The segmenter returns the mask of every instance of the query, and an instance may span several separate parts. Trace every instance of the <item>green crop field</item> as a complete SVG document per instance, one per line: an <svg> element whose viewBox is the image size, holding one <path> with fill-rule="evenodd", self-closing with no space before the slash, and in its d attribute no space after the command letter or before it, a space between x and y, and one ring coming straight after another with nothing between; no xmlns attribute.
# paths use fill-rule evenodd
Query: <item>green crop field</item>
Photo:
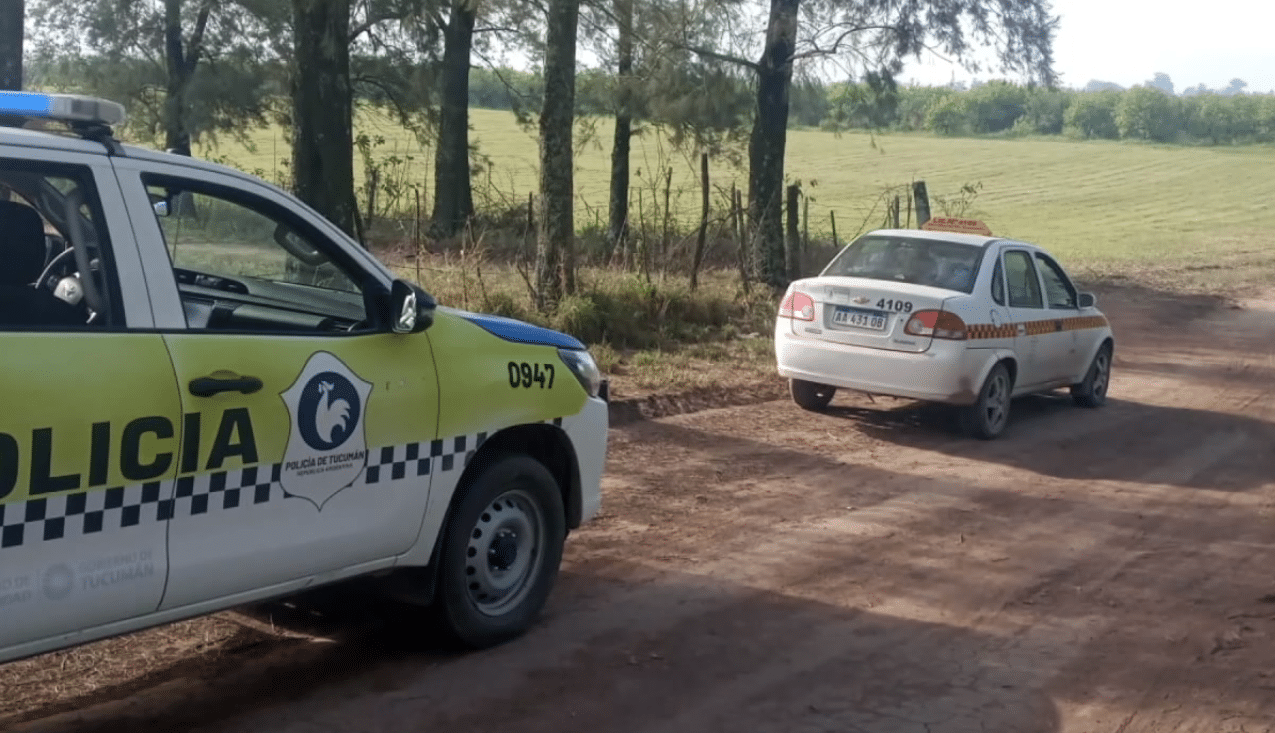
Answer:
<svg viewBox="0 0 1275 733"><path fill-rule="evenodd" d="M885 216L880 201L883 189L924 178L933 197L955 194L965 183L982 185L967 215L985 220L996 233L1040 243L1077 265L1118 267L1207 260L1209 256L1269 250L1275 225L1275 146L1195 147L1055 139L942 138L921 134L842 134L800 129L789 134L787 167L789 178L802 182L809 197L811 236L827 237L830 210L835 212L842 241L865 225L878 227ZM534 132L519 128L507 111L472 110L472 139L492 164L476 181L476 199L513 206L525 201L536 182L537 144ZM639 189L645 214L652 221L660 170L673 167L673 213L684 223L696 218L699 196L696 179L698 166L651 133L636 139L633 155L635 217ZM591 138L577 142L577 227L605 222L611 132L606 120L599 120ZM377 159L413 156L402 181L425 188L426 207L431 199L433 153L391 122L364 115L359 131L386 140L373 153ZM255 152L227 142L202 154L277 179L288 154L279 129L254 133ZM712 163L713 187L746 186L746 172L723 159Z"/></svg>

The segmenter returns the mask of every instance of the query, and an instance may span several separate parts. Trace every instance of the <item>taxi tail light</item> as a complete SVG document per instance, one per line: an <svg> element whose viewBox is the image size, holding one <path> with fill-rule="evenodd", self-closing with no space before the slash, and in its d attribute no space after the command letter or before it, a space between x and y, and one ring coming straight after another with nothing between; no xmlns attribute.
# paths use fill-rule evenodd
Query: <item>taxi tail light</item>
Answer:
<svg viewBox="0 0 1275 733"><path fill-rule="evenodd" d="M779 317L807 321L814 321L814 302L810 296L800 292L794 291L787 294L781 303L779 310Z"/></svg>
<svg viewBox="0 0 1275 733"><path fill-rule="evenodd" d="M909 335L951 340L964 340L968 338L967 326L961 318L953 313L940 310L923 310L911 314L905 326L905 332Z"/></svg>

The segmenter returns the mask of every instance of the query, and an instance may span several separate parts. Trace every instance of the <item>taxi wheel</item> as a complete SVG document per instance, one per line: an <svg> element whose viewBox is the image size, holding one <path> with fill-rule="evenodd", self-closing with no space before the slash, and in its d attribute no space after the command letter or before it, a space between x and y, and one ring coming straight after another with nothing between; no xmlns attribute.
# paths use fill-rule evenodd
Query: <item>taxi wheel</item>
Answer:
<svg viewBox="0 0 1275 733"><path fill-rule="evenodd" d="M558 573L566 532L563 499L556 481L542 463L526 455L509 454L490 458L486 467L471 480L448 525L440 559L439 610L444 628L453 639L470 648L486 648L519 636L530 627L543 609Z"/></svg>
<svg viewBox="0 0 1275 733"><path fill-rule="evenodd" d="M1095 356L1086 375L1085 379L1081 383L1071 386L1070 392L1074 402L1079 406L1091 408L1099 407L1105 404L1111 375L1112 349L1109 344L1104 344Z"/></svg>
<svg viewBox="0 0 1275 733"><path fill-rule="evenodd" d="M797 379L790 379L790 393L795 404L806 410L815 411L822 411L828 406L836 392L836 387L824 385Z"/></svg>
<svg viewBox="0 0 1275 733"><path fill-rule="evenodd" d="M1005 429L1009 420L1012 390L1012 382L1008 370L1004 364L996 364L986 379L974 405L962 408L960 414L962 427L966 433L972 437L988 440L998 437Z"/></svg>

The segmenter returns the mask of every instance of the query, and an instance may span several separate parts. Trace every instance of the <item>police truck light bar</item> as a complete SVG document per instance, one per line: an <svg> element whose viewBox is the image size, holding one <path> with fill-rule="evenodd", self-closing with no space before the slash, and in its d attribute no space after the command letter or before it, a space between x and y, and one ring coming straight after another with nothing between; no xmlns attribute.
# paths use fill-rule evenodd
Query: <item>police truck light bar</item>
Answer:
<svg viewBox="0 0 1275 733"><path fill-rule="evenodd" d="M125 108L116 102L83 95L31 93L26 92L0 91L0 115L43 118L70 124L86 124L112 126L120 125L125 119Z"/></svg>

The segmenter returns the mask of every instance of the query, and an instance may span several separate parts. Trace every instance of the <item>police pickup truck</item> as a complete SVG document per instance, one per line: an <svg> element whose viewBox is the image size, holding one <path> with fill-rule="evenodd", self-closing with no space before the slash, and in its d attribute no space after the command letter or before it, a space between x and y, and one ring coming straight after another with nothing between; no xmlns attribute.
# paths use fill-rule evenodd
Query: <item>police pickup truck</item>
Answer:
<svg viewBox="0 0 1275 733"><path fill-rule="evenodd" d="M606 385L585 346L572 337L521 322L439 307L430 294L399 278L341 231L284 191L241 172L185 157L119 144L111 130L125 119L121 105L87 96L0 93L0 208L0 662L357 577L370 576L378 589L423 606L422 623L437 623L462 643L481 648L513 638L533 623L552 589L567 533L598 512L607 435Z"/></svg>

